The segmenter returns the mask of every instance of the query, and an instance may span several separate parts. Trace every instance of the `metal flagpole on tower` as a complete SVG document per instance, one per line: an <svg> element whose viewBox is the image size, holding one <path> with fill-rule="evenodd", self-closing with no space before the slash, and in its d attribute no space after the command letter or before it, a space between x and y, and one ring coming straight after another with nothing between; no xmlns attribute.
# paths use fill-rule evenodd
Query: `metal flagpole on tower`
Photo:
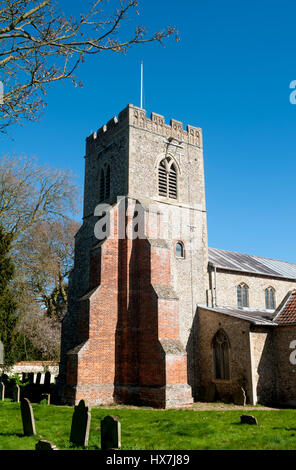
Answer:
<svg viewBox="0 0 296 470"><path fill-rule="evenodd" d="M140 102L141 100L140 106L142 110L143 108L143 61L141 61L141 98Z"/></svg>

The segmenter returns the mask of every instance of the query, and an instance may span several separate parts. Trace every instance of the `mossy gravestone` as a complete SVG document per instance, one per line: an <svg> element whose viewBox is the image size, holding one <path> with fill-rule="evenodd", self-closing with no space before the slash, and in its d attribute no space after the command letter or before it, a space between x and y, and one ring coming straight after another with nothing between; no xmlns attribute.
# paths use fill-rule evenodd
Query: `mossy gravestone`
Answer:
<svg viewBox="0 0 296 470"><path fill-rule="evenodd" d="M109 415L105 417L101 422L101 450L116 449L121 449L121 425L119 421L118 417Z"/></svg>
<svg viewBox="0 0 296 470"><path fill-rule="evenodd" d="M35 427L35 423L33 411L30 401L26 398L25 398L21 400L21 414L22 418L24 435L27 436L35 435L36 433Z"/></svg>
<svg viewBox="0 0 296 470"><path fill-rule="evenodd" d="M91 414L84 400L80 400L79 404L75 407L72 419L71 431L70 436L70 441L77 446L82 446L86 447L88 445L89 431L90 430Z"/></svg>

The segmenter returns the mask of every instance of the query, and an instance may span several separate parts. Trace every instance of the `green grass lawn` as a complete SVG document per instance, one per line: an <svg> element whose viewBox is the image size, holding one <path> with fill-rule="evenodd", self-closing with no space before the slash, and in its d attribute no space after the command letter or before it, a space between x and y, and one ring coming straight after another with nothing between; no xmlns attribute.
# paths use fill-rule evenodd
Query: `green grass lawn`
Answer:
<svg viewBox="0 0 296 470"><path fill-rule="evenodd" d="M122 450L296 450L296 410L261 410L258 406L258 410L212 411L196 411L191 409L177 410L162 410L118 408L114 409L92 408L91 413L91 426L88 450L100 450L100 422L106 415L113 414L120 418L122 433ZM20 409L21 404L5 401L0 403L0 450L34 450L36 442L40 439L52 440L60 450L72 449L69 440L73 408L60 406L32 404L35 420L37 436L33 437L23 437L23 433ZM240 418L241 414L253 414L257 419L259 426L240 424Z"/></svg>

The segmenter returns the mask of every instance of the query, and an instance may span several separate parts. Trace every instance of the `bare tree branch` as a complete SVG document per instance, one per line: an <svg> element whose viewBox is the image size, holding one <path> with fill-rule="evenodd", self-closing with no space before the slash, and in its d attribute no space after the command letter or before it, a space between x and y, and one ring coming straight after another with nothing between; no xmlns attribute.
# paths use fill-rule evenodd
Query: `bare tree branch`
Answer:
<svg viewBox="0 0 296 470"><path fill-rule="evenodd" d="M16 158L3 157L0 161L0 217L1 225L8 231L14 234L15 243L18 243L25 232L36 224L45 221L48 223L61 220L69 220L78 209L77 204L80 200L78 187L74 183L74 176L68 171L52 169L47 167L38 165L36 159Z"/></svg>
<svg viewBox="0 0 296 470"><path fill-rule="evenodd" d="M77 20L72 17L68 18L58 9L58 5L52 0L39 1L35 0L0 0L0 77L4 84L4 100L0 107L0 132L13 123L21 123L24 119L33 120L38 118L44 106L44 97L48 85L56 81L75 78L74 73L87 55L110 51L118 53L125 53L134 45L157 41L160 42L172 35L177 35L176 29L171 27L148 36L145 27L138 25L129 33L119 34L121 25L128 20L131 13L136 11L138 0L112 0L112 4L117 5L115 12L110 15L104 7L105 0L94 0L90 9Z"/></svg>

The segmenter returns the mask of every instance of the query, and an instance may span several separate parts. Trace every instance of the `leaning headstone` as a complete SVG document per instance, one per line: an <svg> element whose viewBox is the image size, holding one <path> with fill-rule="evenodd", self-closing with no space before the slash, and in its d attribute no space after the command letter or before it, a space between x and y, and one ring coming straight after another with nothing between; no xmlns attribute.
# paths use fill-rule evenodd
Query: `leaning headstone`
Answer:
<svg viewBox="0 0 296 470"><path fill-rule="evenodd" d="M5 387L4 383L0 382L0 401L4 401L5 395Z"/></svg>
<svg viewBox="0 0 296 470"><path fill-rule="evenodd" d="M14 402L20 402L20 387L16 384L14 384L12 388L12 398Z"/></svg>
<svg viewBox="0 0 296 470"><path fill-rule="evenodd" d="M258 425L257 419L254 416L250 415L243 415L239 418L241 419L241 424L245 424Z"/></svg>
<svg viewBox="0 0 296 470"><path fill-rule="evenodd" d="M58 450L55 444L55 443L45 440L39 440L37 444L35 446L35 450L40 451L44 450L47 451Z"/></svg>
<svg viewBox="0 0 296 470"><path fill-rule="evenodd" d="M243 388L241 387L234 393L233 398L234 404L237 405L245 406L246 404L246 394Z"/></svg>
<svg viewBox="0 0 296 470"><path fill-rule="evenodd" d="M70 441L77 446L82 446L86 447L88 444L89 432L90 428L91 416L89 409L84 400L80 400L79 404L75 407L72 419L71 431L70 436Z"/></svg>
<svg viewBox="0 0 296 470"><path fill-rule="evenodd" d="M21 414L22 418L24 435L27 436L35 435L36 433L34 416L32 407L30 401L26 398L25 398L21 400Z"/></svg>
<svg viewBox="0 0 296 470"><path fill-rule="evenodd" d="M101 450L116 449L121 449L121 424L119 421L118 417L109 415L104 418L101 422Z"/></svg>
<svg viewBox="0 0 296 470"><path fill-rule="evenodd" d="M205 402L214 402L216 398L216 385L213 383L209 383L205 390L205 394L204 398Z"/></svg>

